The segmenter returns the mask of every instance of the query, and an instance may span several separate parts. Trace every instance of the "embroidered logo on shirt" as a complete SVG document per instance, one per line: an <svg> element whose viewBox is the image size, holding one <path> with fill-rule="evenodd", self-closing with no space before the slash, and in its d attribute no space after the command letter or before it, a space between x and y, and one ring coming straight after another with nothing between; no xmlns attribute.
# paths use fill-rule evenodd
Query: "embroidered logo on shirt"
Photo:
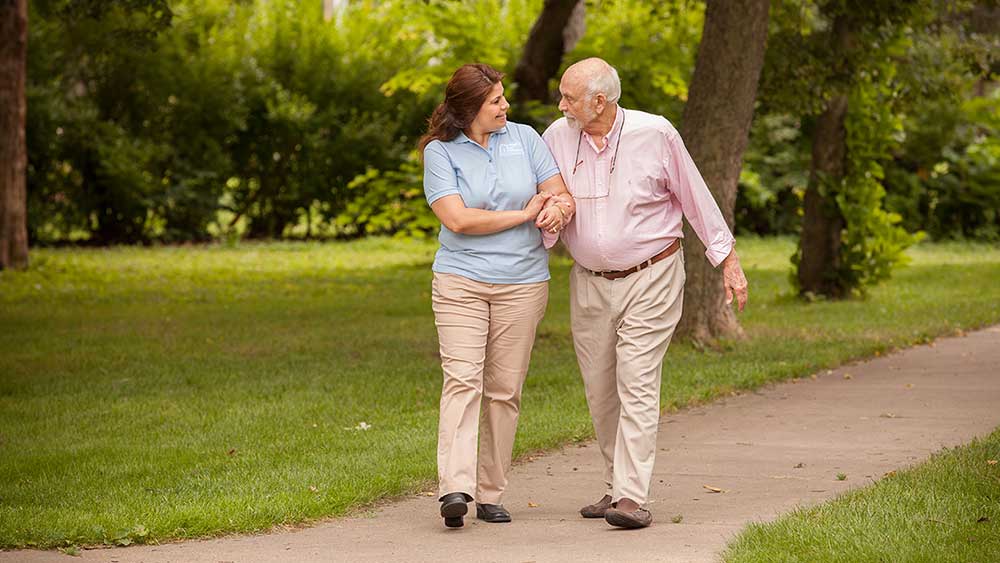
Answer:
<svg viewBox="0 0 1000 563"><path fill-rule="evenodd" d="M517 156L524 155L524 150L522 145L518 143L510 143L506 144L499 144L499 154L501 157L510 156Z"/></svg>

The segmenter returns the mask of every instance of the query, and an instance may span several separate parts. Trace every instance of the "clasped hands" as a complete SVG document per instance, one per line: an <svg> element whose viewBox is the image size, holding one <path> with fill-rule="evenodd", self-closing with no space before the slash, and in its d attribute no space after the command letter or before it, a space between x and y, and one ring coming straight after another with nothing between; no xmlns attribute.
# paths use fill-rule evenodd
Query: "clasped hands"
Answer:
<svg viewBox="0 0 1000 563"><path fill-rule="evenodd" d="M527 215L527 220L534 220L537 227L550 233L558 233L564 228L571 218L570 204L558 196L546 192L542 192L535 195L528 203L524 210Z"/></svg>

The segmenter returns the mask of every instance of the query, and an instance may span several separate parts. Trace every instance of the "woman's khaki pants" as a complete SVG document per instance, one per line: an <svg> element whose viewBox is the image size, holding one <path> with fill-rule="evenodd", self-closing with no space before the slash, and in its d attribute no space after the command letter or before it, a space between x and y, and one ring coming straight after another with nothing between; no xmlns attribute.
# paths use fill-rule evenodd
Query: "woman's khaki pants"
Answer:
<svg viewBox="0 0 1000 563"><path fill-rule="evenodd" d="M440 405L438 445L439 496L461 491L483 504L499 504L506 485L518 419L521 390L528 367L537 326L544 314L548 295L548 282L524 284L494 284L478 282L455 274L434 273L432 287L432 302L439 339L444 380Z"/></svg>

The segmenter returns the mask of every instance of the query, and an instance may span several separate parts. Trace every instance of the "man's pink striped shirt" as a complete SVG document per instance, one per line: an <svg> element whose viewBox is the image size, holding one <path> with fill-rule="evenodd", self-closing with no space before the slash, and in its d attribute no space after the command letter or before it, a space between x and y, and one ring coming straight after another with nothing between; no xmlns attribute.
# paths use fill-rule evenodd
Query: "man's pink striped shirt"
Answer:
<svg viewBox="0 0 1000 563"><path fill-rule="evenodd" d="M615 271L631 268L654 256L682 237L682 215L686 217L697 235L706 247L706 256L715 267L732 251L735 241L716 203L675 128L663 117L619 107L613 127L605 137L604 147L599 150L589 135L569 126L565 118L560 118L547 129L543 137L553 154L568 188L576 200L576 215L560 235L577 264L592 271ZM542 234L546 247L551 247L559 235Z"/></svg>

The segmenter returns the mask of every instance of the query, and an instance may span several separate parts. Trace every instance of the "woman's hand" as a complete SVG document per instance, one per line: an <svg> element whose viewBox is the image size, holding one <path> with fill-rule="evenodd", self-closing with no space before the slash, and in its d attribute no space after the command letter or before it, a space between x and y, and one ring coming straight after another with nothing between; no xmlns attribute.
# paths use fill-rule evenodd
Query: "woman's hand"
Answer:
<svg viewBox="0 0 1000 563"><path fill-rule="evenodd" d="M546 202L553 196L548 193L542 192L534 195L529 201L523 210L526 215L525 222L535 220L536 218L542 210Z"/></svg>

